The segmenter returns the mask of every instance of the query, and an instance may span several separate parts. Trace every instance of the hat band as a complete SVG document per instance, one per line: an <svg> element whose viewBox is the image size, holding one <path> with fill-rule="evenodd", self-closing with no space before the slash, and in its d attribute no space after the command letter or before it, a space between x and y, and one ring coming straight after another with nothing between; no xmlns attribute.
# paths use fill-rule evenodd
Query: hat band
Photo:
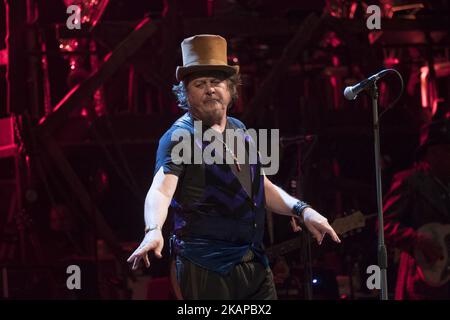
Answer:
<svg viewBox="0 0 450 320"><path fill-rule="evenodd" d="M198 65L221 65L228 66L228 64L222 60L212 59L207 59L203 60L197 60L190 62L186 63L183 67L188 67Z"/></svg>

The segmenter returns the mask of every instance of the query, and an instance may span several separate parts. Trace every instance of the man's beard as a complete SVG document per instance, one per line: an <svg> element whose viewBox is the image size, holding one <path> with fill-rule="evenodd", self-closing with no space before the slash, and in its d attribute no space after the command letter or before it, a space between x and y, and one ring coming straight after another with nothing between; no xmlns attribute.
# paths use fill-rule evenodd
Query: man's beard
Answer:
<svg viewBox="0 0 450 320"><path fill-rule="evenodd" d="M209 112L205 112L203 121L207 126L211 126L215 124L220 124L220 122L222 119L224 111L220 109L214 109Z"/></svg>
<svg viewBox="0 0 450 320"><path fill-rule="evenodd" d="M216 124L220 124L221 121L225 112L226 111L222 108L212 108L214 109L207 110L203 110L199 111L194 109L191 113L202 121L204 125L209 127L214 125Z"/></svg>

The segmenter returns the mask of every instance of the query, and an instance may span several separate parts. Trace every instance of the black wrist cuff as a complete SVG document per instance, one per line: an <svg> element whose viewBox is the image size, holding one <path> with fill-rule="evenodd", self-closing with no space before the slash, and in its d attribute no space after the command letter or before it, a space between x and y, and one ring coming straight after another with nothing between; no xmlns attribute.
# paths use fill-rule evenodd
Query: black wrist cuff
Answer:
<svg viewBox="0 0 450 320"><path fill-rule="evenodd" d="M308 208L312 207L305 202L299 200L293 207L292 210L293 214L298 217L301 218L302 221L303 219L302 215L303 211L307 208Z"/></svg>

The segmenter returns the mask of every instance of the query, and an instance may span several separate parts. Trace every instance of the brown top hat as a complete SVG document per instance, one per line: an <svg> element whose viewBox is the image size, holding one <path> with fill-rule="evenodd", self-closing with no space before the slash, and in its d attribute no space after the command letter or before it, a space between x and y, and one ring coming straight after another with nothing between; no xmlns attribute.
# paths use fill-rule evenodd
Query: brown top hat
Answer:
<svg viewBox="0 0 450 320"><path fill-rule="evenodd" d="M176 72L176 77L179 82L191 73L199 71L212 70L222 71L231 76L239 72L239 66L230 66L227 62L227 45L226 41L222 36L205 34L201 35L197 35L184 39L181 44L183 61L183 66L178 66Z"/></svg>

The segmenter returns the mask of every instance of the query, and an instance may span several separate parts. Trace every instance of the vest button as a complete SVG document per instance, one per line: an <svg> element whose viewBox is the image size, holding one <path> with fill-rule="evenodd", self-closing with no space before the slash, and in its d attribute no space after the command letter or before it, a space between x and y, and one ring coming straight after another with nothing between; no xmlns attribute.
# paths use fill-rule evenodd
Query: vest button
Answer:
<svg viewBox="0 0 450 320"><path fill-rule="evenodd" d="M254 223L254 228L257 228L257 223Z"/></svg>

